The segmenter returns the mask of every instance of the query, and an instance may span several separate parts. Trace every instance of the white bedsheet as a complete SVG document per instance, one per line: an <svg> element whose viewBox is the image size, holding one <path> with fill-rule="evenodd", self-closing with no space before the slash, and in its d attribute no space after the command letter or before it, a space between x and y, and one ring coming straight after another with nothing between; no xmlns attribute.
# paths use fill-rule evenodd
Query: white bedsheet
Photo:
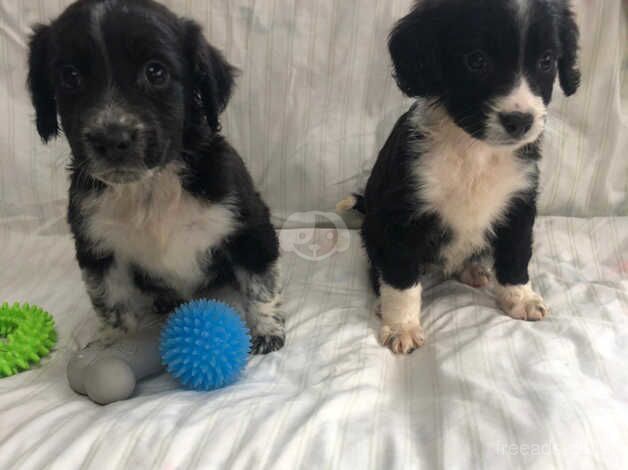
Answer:
<svg viewBox="0 0 628 470"><path fill-rule="evenodd" d="M356 233L325 261L307 261L297 245L283 255L288 336L286 348L270 356L253 358L241 382L212 394L182 391L164 375L144 383L134 399L102 407L74 394L66 383L64 369L71 351L91 333L90 305L81 285L69 238L63 234L63 224L53 224L26 238L14 225L0 251L0 299L37 302L56 316L60 335L59 347L41 367L0 381L0 469L90 469L287 468L508 468L625 469L628 453L628 218L541 218L537 225L537 245L531 271L534 286L544 295L553 313L539 324L514 321L501 314L490 295L451 281L437 284L425 293L424 322L428 343L409 357L396 357L375 343L374 329L377 324L371 312L373 298L367 285L366 262ZM296 241L296 231L283 236ZM326 233L315 233L316 239L326 239Z"/></svg>

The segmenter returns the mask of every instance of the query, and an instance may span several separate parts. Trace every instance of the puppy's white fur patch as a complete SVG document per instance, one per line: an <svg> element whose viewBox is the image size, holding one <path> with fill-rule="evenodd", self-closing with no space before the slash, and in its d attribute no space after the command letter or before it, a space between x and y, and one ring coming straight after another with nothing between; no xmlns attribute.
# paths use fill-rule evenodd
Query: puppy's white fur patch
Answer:
<svg viewBox="0 0 628 470"><path fill-rule="evenodd" d="M500 307L504 312L513 318L522 320L537 321L542 319L550 312L541 296L534 291L529 283L524 285L497 285L496 290L497 300Z"/></svg>
<svg viewBox="0 0 628 470"><path fill-rule="evenodd" d="M111 94L111 90L107 90L103 100L111 100L104 105L98 108L98 110L91 119L93 127L103 127L114 123L124 126L128 126L138 131L144 130L144 125L142 124L137 116L130 113L122 106L112 101L115 100Z"/></svg>
<svg viewBox="0 0 628 470"><path fill-rule="evenodd" d="M491 112L488 118L486 138L487 142L495 145L508 144L512 142L513 146L519 147L536 141L544 129L547 112L546 107L541 97L534 94L530 88L528 81L524 78L519 78L516 85L510 93L495 100L491 107ZM533 118L533 123L530 129L521 140L513 141L504 128L499 119L499 113L514 113L512 112L530 113Z"/></svg>
<svg viewBox="0 0 628 470"><path fill-rule="evenodd" d="M125 110L125 107L115 103L115 97L110 86L102 98L104 105L96 108L98 110L91 119L94 127L102 127L106 125L116 123L122 125L127 125L132 124L132 127L140 131L144 128L139 119ZM90 29L92 38L100 50L107 72L105 77L110 77L111 65L109 55L107 48L107 43L104 37L102 26L103 20L108 12L117 2L117 0L106 0L108 1L96 4L90 9Z"/></svg>
<svg viewBox="0 0 628 470"><path fill-rule="evenodd" d="M421 156L413 170L416 179L418 196L423 211L438 214L446 225L453 230L454 240L443 249L444 272L450 274L461 269L463 262L473 254L482 251L487 245L486 235L494 223L504 215L509 203L515 195L530 188L533 182L531 177L533 168L516 157L514 148L494 147L472 137L454 123L447 113L440 108L424 105L418 105L412 118L418 131L424 136L416 145Z"/></svg>
<svg viewBox="0 0 628 470"><path fill-rule="evenodd" d="M518 10L517 12L520 19L520 23L523 29L527 29L529 21L530 5L530 0L515 0L515 6Z"/></svg>
<svg viewBox="0 0 628 470"><path fill-rule="evenodd" d="M393 287L384 282L381 282L380 293L380 300L382 308L382 320L388 324L403 324L416 323L420 322L422 286L418 284L410 288L404 290L400 290Z"/></svg>
<svg viewBox="0 0 628 470"><path fill-rule="evenodd" d="M91 215L86 217L88 238L95 241L96 249L115 252L117 263L134 263L152 273L157 274L184 295L191 296L202 282L207 281L207 274L201 270L211 256L210 248L217 245L233 232L237 225L236 218L229 200L213 204L198 200L184 191L181 185L176 165L170 165L138 182L107 187L101 195L85 199L81 208ZM126 293L126 298L137 296Z"/></svg>
<svg viewBox="0 0 628 470"><path fill-rule="evenodd" d="M108 72L111 68L105 40L102 29L102 22L107 12L111 7L115 0L107 0L107 1L93 5L90 11L90 28L93 39L101 51L102 57L104 61L106 69Z"/></svg>
<svg viewBox="0 0 628 470"><path fill-rule="evenodd" d="M381 281L380 286L380 311L382 319L379 335L380 342L396 354L406 354L421 346L424 342L424 335L420 323L422 285L418 284L408 289L399 290Z"/></svg>

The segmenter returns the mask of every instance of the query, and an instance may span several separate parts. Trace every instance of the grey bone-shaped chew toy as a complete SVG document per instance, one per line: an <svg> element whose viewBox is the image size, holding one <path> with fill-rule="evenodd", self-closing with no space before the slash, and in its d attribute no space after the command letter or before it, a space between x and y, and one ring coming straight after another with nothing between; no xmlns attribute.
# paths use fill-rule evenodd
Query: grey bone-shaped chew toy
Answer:
<svg viewBox="0 0 628 470"><path fill-rule="evenodd" d="M94 402L103 405L128 398L133 394L137 381L163 371L159 349L160 340L161 324L141 330L136 334L125 336L110 346L106 346L99 342L92 343L75 354L67 364L67 375L70 386L77 393L86 395Z"/></svg>

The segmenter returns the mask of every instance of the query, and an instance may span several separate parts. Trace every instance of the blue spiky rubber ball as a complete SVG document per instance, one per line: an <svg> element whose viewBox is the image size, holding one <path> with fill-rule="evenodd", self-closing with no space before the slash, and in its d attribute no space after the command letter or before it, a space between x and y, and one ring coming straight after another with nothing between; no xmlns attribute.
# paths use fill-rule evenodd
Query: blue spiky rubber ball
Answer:
<svg viewBox="0 0 628 470"><path fill-rule="evenodd" d="M251 343L249 332L243 321L234 309L221 302L209 300L195 300L182 305L171 314L161 332L160 351L162 360L168 372L173 376L186 388L201 391L213 390L234 383L239 377L246 365Z"/></svg>

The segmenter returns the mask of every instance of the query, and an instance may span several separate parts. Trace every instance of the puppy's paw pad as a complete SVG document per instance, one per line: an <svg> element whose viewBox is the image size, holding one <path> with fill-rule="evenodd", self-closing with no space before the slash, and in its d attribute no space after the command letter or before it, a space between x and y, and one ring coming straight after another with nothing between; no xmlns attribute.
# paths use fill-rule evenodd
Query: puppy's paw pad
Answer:
<svg viewBox="0 0 628 470"><path fill-rule="evenodd" d="M491 275L489 270L479 263L472 263L467 265L459 275L460 281L474 288L483 288L489 286L491 279Z"/></svg>
<svg viewBox="0 0 628 470"><path fill-rule="evenodd" d="M423 330L421 326L417 324L407 325L381 325L379 333L379 338L382 345L388 347L394 354L409 354L424 344L425 338Z"/></svg>
<svg viewBox="0 0 628 470"><path fill-rule="evenodd" d="M262 355L270 353L276 351L280 349L284 346L285 342L285 335L257 335L252 337L251 344L251 353L257 355Z"/></svg>
<svg viewBox="0 0 628 470"><path fill-rule="evenodd" d="M531 289L527 284L523 286L511 286L502 288L498 294L498 302L502 310L511 317L518 320L537 321L541 320L549 314L549 309L545 304L543 298Z"/></svg>

